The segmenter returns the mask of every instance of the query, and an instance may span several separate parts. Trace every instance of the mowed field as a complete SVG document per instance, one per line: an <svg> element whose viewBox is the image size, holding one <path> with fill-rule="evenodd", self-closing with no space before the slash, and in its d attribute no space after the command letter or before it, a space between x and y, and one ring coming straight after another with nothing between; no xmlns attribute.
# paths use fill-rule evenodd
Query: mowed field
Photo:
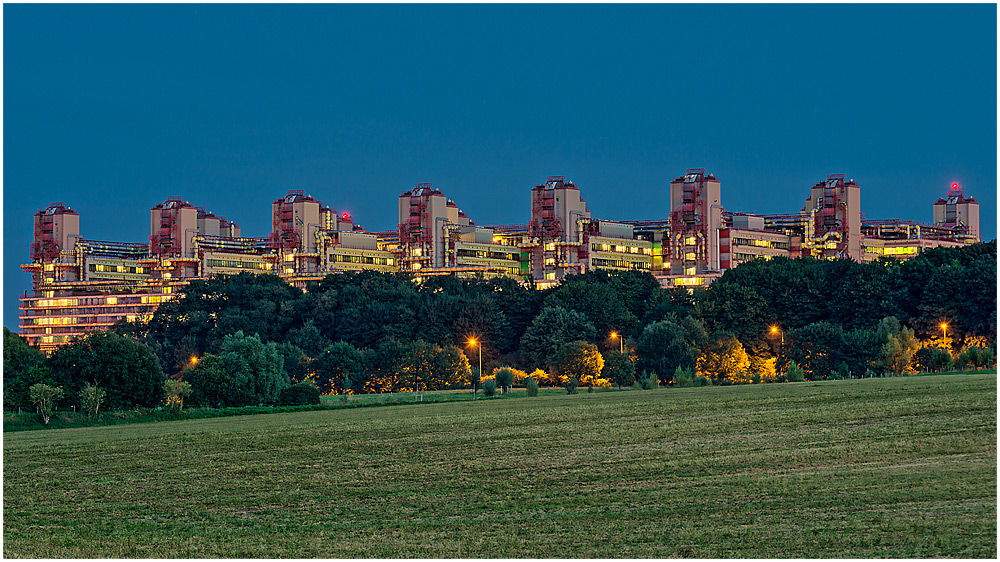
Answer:
<svg viewBox="0 0 1000 562"><path fill-rule="evenodd" d="M934 557L995 558L997 554L997 375L946 376L600 393L311 412L4 434L4 557L701 557Z"/></svg>

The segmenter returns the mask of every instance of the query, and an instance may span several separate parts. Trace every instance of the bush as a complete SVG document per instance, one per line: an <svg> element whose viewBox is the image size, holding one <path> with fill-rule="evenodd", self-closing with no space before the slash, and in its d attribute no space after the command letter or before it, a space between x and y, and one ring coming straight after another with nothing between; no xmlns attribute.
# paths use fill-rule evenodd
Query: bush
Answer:
<svg viewBox="0 0 1000 562"><path fill-rule="evenodd" d="M496 393L497 389L497 385L495 379L487 379L482 385L483 390L485 397L493 397Z"/></svg>
<svg viewBox="0 0 1000 562"><path fill-rule="evenodd" d="M89 418L93 418L97 416L100 407L106 396L106 391L87 382L79 394L81 403L81 410L88 413Z"/></svg>
<svg viewBox="0 0 1000 562"><path fill-rule="evenodd" d="M275 344L262 342L258 336L245 336L242 331L223 337L221 356L206 354L194 365L183 372L183 379L192 385L191 400L198 405L205 407L244 406L270 404L280 401L280 391L289 385L283 371L283 357L278 354Z"/></svg>
<svg viewBox="0 0 1000 562"><path fill-rule="evenodd" d="M659 385L658 375L654 372L643 371L643 372L638 382L640 388L644 390L649 390L657 388Z"/></svg>
<svg viewBox="0 0 1000 562"><path fill-rule="evenodd" d="M785 377L788 382L803 382L805 379L805 374L802 368L797 365L793 360L788 364Z"/></svg>
<svg viewBox="0 0 1000 562"><path fill-rule="evenodd" d="M559 384L558 376L547 372L541 369L536 369L530 373L530 377L534 379L539 386L555 386Z"/></svg>
<svg viewBox="0 0 1000 562"><path fill-rule="evenodd" d="M576 394L579 382L575 375L568 375L564 386L566 389L568 394Z"/></svg>
<svg viewBox="0 0 1000 562"><path fill-rule="evenodd" d="M504 366L494 371L494 378L496 385L501 391L501 393L506 393L514 383L514 371L512 368Z"/></svg>
<svg viewBox="0 0 1000 562"><path fill-rule="evenodd" d="M675 369L673 376L673 382L678 387L689 387L693 385L693 372L680 366Z"/></svg>
<svg viewBox="0 0 1000 562"><path fill-rule="evenodd" d="M604 353L605 365L602 371L602 377L618 385L619 388L632 386L635 381L635 363L630 359L628 355L623 355L616 350Z"/></svg>
<svg viewBox="0 0 1000 562"><path fill-rule="evenodd" d="M539 386L533 377L530 377L525 380L525 384L527 391L527 397L537 397L538 395Z"/></svg>
<svg viewBox="0 0 1000 562"><path fill-rule="evenodd" d="M712 384L712 379L703 375L698 375L694 380L694 386L700 387L711 386Z"/></svg>
<svg viewBox="0 0 1000 562"><path fill-rule="evenodd" d="M183 407L184 399L191 395L192 391L190 383L173 379L167 379L164 384L164 390L166 397L166 402L172 411L179 412Z"/></svg>
<svg viewBox="0 0 1000 562"><path fill-rule="evenodd" d="M318 387L310 381L304 381L283 389L280 392L279 404L283 406L288 406L311 405L320 404L320 392Z"/></svg>

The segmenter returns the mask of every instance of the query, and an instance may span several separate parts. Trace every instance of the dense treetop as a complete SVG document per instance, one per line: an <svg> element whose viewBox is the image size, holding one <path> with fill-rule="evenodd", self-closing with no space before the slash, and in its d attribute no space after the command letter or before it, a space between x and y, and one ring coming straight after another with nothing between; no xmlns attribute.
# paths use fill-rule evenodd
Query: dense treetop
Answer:
<svg viewBox="0 0 1000 562"><path fill-rule="evenodd" d="M148 322L118 323L111 334L86 336L47 359L6 329L4 336L5 405L23 405L31 383L64 384L70 396L85 384L108 385L111 407L148 404L160 399L163 374L193 381L193 404L272 403L286 386L309 379L324 393L418 390L468 386L505 365L524 373L541 369L538 382L571 379L615 384L657 376L665 384L679 372L688 382L695 373L725 384L773 380L793 362L810 378L903 372L961 361L984 363L996 341L996 241L959 248L934 248L907 262L884 260L871 263L780 258L752 261L730 270L706 289L663 289L649 273L600 271L571 276L555 287L540 291L509 278L469 279L436 276L417 285L407 275L366 272L330 275L302 291L271 275L242 274L192 282L180 290L179 297L160 306ZM145 378L125 381L122 372L138 368ZM564 373L572 363L581 365L573 377ZM608 373L599 376L593 366L608 364ZM219 390L223 387L239 389L245 396ZM111 391L112 384L132 390ZM87 358L102 349L101 358Z"/></svg>

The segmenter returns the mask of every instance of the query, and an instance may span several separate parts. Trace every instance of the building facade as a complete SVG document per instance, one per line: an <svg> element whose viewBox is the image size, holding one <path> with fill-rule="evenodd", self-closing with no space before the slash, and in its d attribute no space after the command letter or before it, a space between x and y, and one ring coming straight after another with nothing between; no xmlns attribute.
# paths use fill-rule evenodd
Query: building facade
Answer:
<svg viewBox="0 0 1000 562"><path fill-rule="evenodd" d="M81 216L63 203L54 203L35 214L31 262L20 267L32 276L32 288L20 298L19 332L46 352L89 330L106 329L117 321L145 319L189 281L244 272L274 274L301 288L332 273L367 270L411 273L416 282L438 274L465 277L513 277L541 288L557 284L568 275L601 269L651 272L665 288L691 288L710 284L727 270L752 260L780 257L846 258L861 262L885 258L908 259L931 247L979 243L979 204L956 184L933 204L933 224L894 219L865 219L860 210L860 186L842 174L834 174L810 187L803 206L797 213L762 215L728 213L722 205L720 179L698 167L671 181L668 218L622 222L593 218L579 187L562 176L550 176L529 191L531 211L529 223L479 226L432 184L419 184L399 195L397 228L382 232L367 232L347 213L340 213L299 189L273 200L271 231L266 237L244 237L238 224L174 196L151 207L149 241L136 243L89 240L81 235Z"/></svg>

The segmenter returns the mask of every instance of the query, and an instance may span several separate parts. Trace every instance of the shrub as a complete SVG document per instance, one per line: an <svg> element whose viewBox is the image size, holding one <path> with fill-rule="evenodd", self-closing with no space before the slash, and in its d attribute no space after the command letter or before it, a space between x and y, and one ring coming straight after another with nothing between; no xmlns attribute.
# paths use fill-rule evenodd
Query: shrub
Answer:
<svg viewBox="0 0 1000 562"><path fill-rule="evenodd" d="M658 375L654 372L650 372L644 371L643 372L638 382L641 389L646 390L657 388L659 385Z"/></svg>
<svg viewBox="0 0 1000 562"><path fill-rule="evenodd" d="M694 381L694 386L702 387L707 386L712 386L712 379L703 375L698 375Z"/></svg>
<svg viewBox="0 0 1000 562"><path fill-rule="evenodd" d="M693 372L680 366L675 369L673 376L673 381L676 387L690 387L693 383Z"/></svg>
<svg viewBox="0 0 1000 562"><path fill-rule="evenodd" d="M304 381L283 389L280 392L279 404L283 406L288 406L311 405L320 404L320 392L318 387L310 381Z"/></svg>
<svg viewBox="0 0 1000 562"><path fill-rule="evenodd" d="M81 404L81 409L88 413L88 417L93 418L97 416L100 407L106 396L106 391L94 385L86 383L84 387L79 393Z"/></svg>
<svg viewBox="0 0 1000 562"><path fill-rule="evenodd" d="M283 357L279 355L275 344L262 342L258 336L245 336L242 330L223 338L221 356L206 354L194 365L183 372L183 379L192 385L192 400L199 405L209 407L272 404L280 400L280 391L289 385L283 371Z"/></svg>
<svg viewBox="0 0 1000 562"><path fill-rule="evenodd" d="M579 382L575 375L568 375L564 385L566 389L568 394L576 394Z"/></svg>
<svg viewBox="0 0 1000 562"><path fill-rule="evenodd" d="M527 397L537 397L538 395L539 386L533 377L529 377L525 380L525 384L527 391Z"/></svg>
<svg viewBox="0 0 1000 562"><path fill-rule="evenodd" d="M559 385L561 381L559 380L558 376L537 368L531 372L530 377L534 379L541 387L543 385L548 386L555 386Z"/></svg>
<svg viewBox="0 0 1000 562"><path fill-rule="evenodd" d="M802 368L797 365L794 361L790 361L787 367L786 374L786 380L789 382L803 382L805 379L805 374Z"/></svg>
<svg viewBox="0 0 1000 562"><path fill-rule="evenodd" d="M604 353L605 365L601 373L603 377L616 384L619 388L632 386L635 381L635 363L631 360L627 354L621 354L617 350Z"/></svg>
<svg viewBox="0 0 1000 562"><path fill-rule="evenodd" d="M508 392L514 381L514 372L512 368L504 366L499 368L494 371L494 378L496 385L502 393Z"/></svg>
<svg viewBox="0 0 1000 562"><path fill-rule="evenodd" d="M851 377L851 373L849 367L846 362L842 361L838 367L836 374L838 375L837 379L847 379Z"/></svg>
<svg viewBox="0 0 1000 562"><path fill-rule="evenodd" d="M493 379L487 379L482 385L483 390L485 397L492 397L496 394L497 388L496 381Z"/></svg>
<svg viewBox="0 0 1000 562"><path fill-rule="evenodd" d="M178 412L182 409L184 399L191 395L192 391L190 383L173 379L167 379L164 384L164 390L166 397L166 402L172 411Z"/></svg>

